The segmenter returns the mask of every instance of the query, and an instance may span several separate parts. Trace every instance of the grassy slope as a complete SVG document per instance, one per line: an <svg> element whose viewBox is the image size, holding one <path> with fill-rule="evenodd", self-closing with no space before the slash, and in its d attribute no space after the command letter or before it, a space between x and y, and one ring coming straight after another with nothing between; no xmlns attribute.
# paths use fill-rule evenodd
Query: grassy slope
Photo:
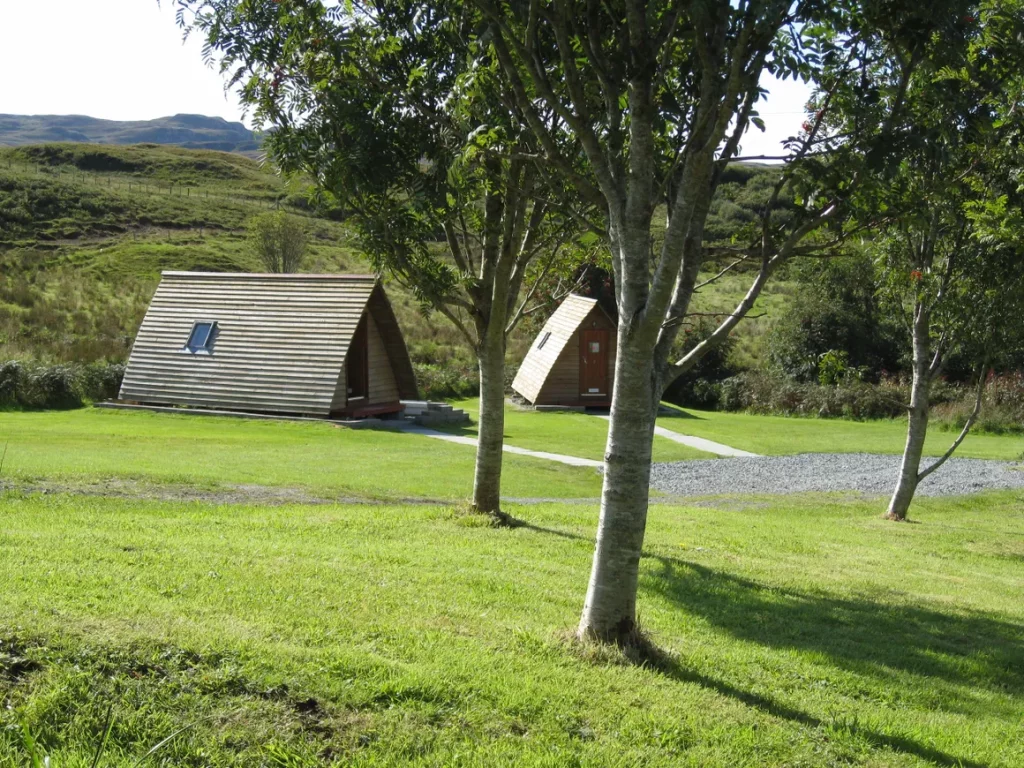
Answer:
<svg viewBox="0 0 1024 768"><path fill-rule="evenodd" d="M117 147L61 144L0 149L0 357L35 357L58 360L124 359L162 270L257 271L261 268L246 249L245 226L249 217L278 204L304 220L312 248L305 267L310 272L369 272L369 266L349 245L342 226L288 205L303 199L301 184L288 185L252 160L236 155L163 146ZM435 322L425 321L412 299L397 290L392 297L406 332L420 345L435 339L450 345L455 335Z"/></svg>
<svg viewBox="0 0 1024 768"><path fill-rule="evenodd" d="M842 420L768 416L677 409L680 415L659 417L658 424L676 432L706 438L738 448L766 455L784 455L802 453L846 453L861 452L891 454L902 453L906 436L906 420L885 420L858 422ZM970 434L954 455L961 457L1012 460L1021 458L1024 453L1024 437ZM955 437L954 433L933 428L929 431L925 447L926 455L937 456L945 452Z"/></svg>
<svg viewBox="0 0 1024 768"><path fill-rule="evenodd" d="M466 499L472 486L474 450L429 438L383 431L343 429L324 424L253 421L239 419L88 410L36 413L0 412L0 444L9 444L3 474L28 480L34 478L91 482L106 478L124 478L163 483L179 483L209 487L252 484L300 488L312 493L394 498L411 496L450 500ZM517 497L596 497L601 489L599 472L523 457L507 456L503 483L506 495Z"/></svg>
<svg viewBox="0 0 1024 768"><path fill-rule="evenodd" d="M628 766L1016 766L1024 763L1024 606L1021 602L1024 525L1020 493L958 500L921 500L917 526L880 521L875 505L820 498L708 508L653 508L639 594L644 625L672 656L663 669L639 668L576 655L562 640L579 614L592 547L593 508L550 505L516 510L535 527L501 531L433 507L334 506L258 508L91 499L58 495L0 499L0 765L17 765L27 730L57 767L90 765L110 707L114 721L102 765L127 766L157 742L186 727L157 754L165 765L573 765Z"/></svg>
<svg viewBox="0 0 1024 768"><path fill-rule="evenodd" d="M287 205L300 199L301 185L289 185L251 160L237 155L164 146L111 146L80 144L52 144L0 149L0 357L36 357L59 360L124 359L162 269L242 271L259 269L245 249L244 226L247 218L281 200L292 213L303 216L315 237L307 271L368 271L368 266L348 244L341 226ZM391 295L415 361L472 370L472 355L450 324L441 317L423 318L416 301L406 292L392 286ZM787 281L778 278L759 301L755 314L768 315L745 322L738 332L736 359L747 364L759 356L763 334L788 295ZM732 273L697 293L695 312L730 312L745 291L750 277ZM710 225L717 238L748 225L749 211L716 197ZM517 365L542 317L524 324L510 341L511 363ZM730 182L728 194L749 207L759 193Z"/></svg>
<svg viewBox="0 0 1024 768"><path fill-rule="evenodd" d="M504 438L508 444L536 450L553 452L597 460L603 459L607 435L607 422L592 414L569 412L542 412L521 409L506 402ZM700 458L715 458L712 454L696 450L660 437L654 437L654 461L675 461ZM476 423L479 411L479 398L450 401L453 406L467 410L474 422L469 428L447 430L461 434L476 435Z"/></svg>

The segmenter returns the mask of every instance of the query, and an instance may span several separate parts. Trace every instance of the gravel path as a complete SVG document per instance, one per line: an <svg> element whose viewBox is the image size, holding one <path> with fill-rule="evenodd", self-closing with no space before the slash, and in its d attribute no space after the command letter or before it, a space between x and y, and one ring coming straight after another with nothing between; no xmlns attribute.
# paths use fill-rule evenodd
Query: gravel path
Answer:
<svg viewBox="0 0 1024 768"><path fill-rule="evenodd" d="M782 494L810 491L857 491L870 494L886 495L893 491L899 468L900 456L867 454L802 454L790 456L697 460L653 464L651 478L651 487L678 496L701 496L750 493ZM917 492L922 495L962 495L992 489L1024 488L1024 463L1020 462L957 458L953 457L923 481Z"/></svg>

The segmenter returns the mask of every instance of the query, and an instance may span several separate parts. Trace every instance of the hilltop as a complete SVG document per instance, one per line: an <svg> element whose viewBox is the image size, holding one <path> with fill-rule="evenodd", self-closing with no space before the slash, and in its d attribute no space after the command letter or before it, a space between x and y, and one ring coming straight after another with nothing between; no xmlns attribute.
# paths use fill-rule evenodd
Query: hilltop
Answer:
<svg viewBox="0 0 1024 768"><path fill-rule="evenodd" d="M70 142L121 145L147 143L240 153L256 153L259 148L258 137L240 122L230 122L222 118L201 115L183 114L142 121L124 121L106 120L77 115L36 115L28 116L0 114L0 145L20 146L50 142Z"/></svg>

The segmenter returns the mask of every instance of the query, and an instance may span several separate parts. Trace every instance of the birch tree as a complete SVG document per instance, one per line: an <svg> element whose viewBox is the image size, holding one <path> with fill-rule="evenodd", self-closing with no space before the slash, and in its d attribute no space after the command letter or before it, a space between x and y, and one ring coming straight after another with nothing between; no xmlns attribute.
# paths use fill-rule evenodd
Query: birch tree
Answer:
<svg viewBox="0 0 1024 768"><path fill-rule="evenodd" d="M639 567L645 534L653 428L663 388L725 338L747 313L773 272L790 257L836 244L844 235L839 225L865 165L889 152L886 135L907 83L877 63L877 43L907 38L920 47L954 3L925 8L908 2L821 3L762 0L609 0L532 0L518 3L472 0L488 25L480 46L500 65L505 96L522 114L546 163L564 177L579 197L605 213L618 307L617 356L596 549L578 636L623 644L637 643L636 604ZM759 122L760 79L765 74L815 78L818 93L805 125L780 159L788 162L766 207L755 242L734 250L733 267L752 264L756 268L745 296L708 337L679 361L669 358L680 326L686 322L706 253L702 236L710 202L726 165L739 156L743 132ZM840 135L829 122L837 101L860 106L861 120L853 131ZM772 215L784 184L799 194L799 212L783 221ZM664 231L652 233L652 218L661 205L668 212Z"/></svg>
<svg viewBox="0 0 1024 768"><path fill-rule="evenodd" d="M494 68L472 58L470 48L478 23L456 3L370 2L336 4L307 0L179 0L179 23L207 38L206 56L218 60L266 133L263 145L284 171L312 176L320 192L342 202L363 250L376 269L409 288L427 311L438 311L452 323L475 352L479 362L480 413L473 498L475 509L504 518L500 509L506 340L527 309L531 283L544 277L556 259L567 253L580 229L580 214L557 191L562 182L537 161L535 141L493 86Z"/></svg>
<svg viewBox="0 0 1024 768"><path fill-rule="evenodd" d="M987 373L1024 342L1021 331L1024 308L1024 257L1020 187L1019 119L1014 119L1021 107L1024 24L1024 4L1001 1L982 3L948 22L941 44L931 48L908 81L906 105L891 139L902 148L890 166L879 167L880 182L871 186L864 202L872 216L884 208L887 222L877 238L887 293L903 314L911 351L912 376L906 441L896 485L885 515L891 520L904 521L920 482L943 465L965 439L980 414ZM974 409L944 455L922 467L930 410L931 389L953 354L974 367L975 384ZM892 59L894 69L908 65L906 52Z"/></svg>

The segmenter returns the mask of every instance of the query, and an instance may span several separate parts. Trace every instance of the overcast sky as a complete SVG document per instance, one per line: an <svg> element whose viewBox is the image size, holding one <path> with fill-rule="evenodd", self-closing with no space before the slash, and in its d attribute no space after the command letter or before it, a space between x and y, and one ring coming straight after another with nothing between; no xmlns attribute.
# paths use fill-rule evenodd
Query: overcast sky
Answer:
<svg viewBox="0 0 1024 768"><path fill-rule="evenodd" d="M174 22L173 0L129 0L0 0L0 114L78 114L114 120L145 120L184 112L218 116L231 120L242 120L242 112L234 95L225 95L221 74L203 65L198 38L183 44L181 34ZM752 128L742 142L743 155L779 154L781 140L795 133L803 120L802 108L809 94L805 86L789 83L765 83L773 95L759 106L767 128L766 134Z"/></svg>

